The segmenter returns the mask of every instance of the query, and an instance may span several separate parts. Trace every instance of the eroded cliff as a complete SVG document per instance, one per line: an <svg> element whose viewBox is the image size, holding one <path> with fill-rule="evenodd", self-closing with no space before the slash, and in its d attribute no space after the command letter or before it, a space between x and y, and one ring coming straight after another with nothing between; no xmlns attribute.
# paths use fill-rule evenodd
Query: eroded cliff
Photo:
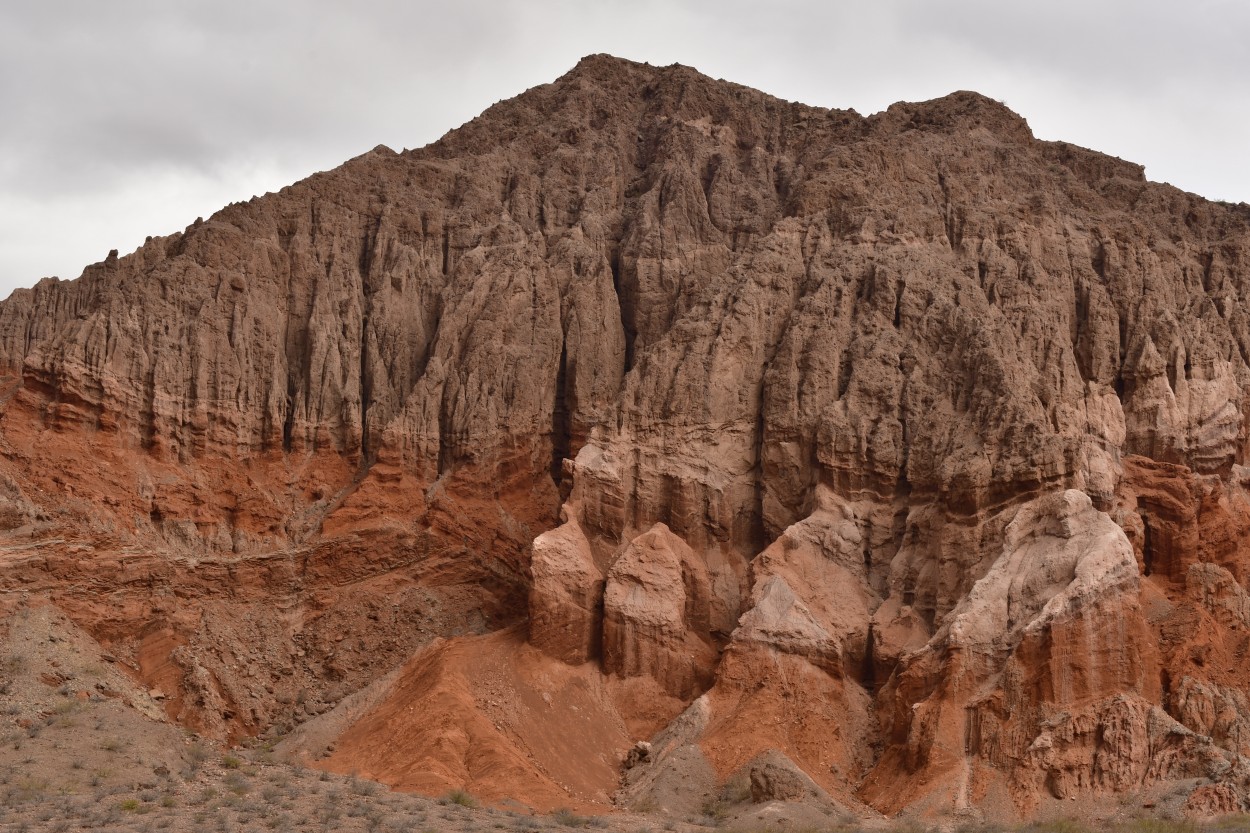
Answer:
<svg viewBox="0 0 1250 833"><path fill-rule="evenodd" d="M196 730L235 735L291 729L397 668L364 707L320 719L340 741L324 765L427 791L466 783L486 798L696 807L724 783L746 777L761 798L802 797L852 810L1034 814L1046 802L1125 795L1185 781L1246 800L1249 478L1245 462L1250 381L1250 212L1147 182L1139 165L1033 137L1025 121L998 103L967 91L869 116L790 103L691 71L592 56L556 82L502 103L428 147L398 154L383 148L91 267L75 282L46 281L0 304L4 585L45 595L165 694L166 713ZM601 728L575 744L532 731L536 713L576 705ZM492 696L472 668L474 645L497 666L510 694ZM706 795L673 791L670 770L695 774ZM549 733L576 732L576 723L547 715Z"/></svg>

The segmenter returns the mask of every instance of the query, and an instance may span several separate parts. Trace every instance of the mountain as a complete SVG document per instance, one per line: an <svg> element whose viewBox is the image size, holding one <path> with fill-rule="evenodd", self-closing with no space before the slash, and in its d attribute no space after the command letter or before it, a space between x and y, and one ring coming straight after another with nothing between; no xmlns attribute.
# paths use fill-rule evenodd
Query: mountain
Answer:
<svg viewBox="0 0 1250 833"><path fill-rule="evenodd" d="M0 304L0 604L23 597L56 606L160 699L168 721L228 741L262 734L314 765L432 794L463 788L489 801L689 813L779 799L850 814L978 814L995 819L1120 810L1130 801L1197 814L1242 808L1250 786L1250 470L1246 466L1250 373L1250 206L1213 203L1145 179L1142 167L1064 143L1041 141L1003 104L967 91L866 116L790 103L692 71L591 55L558 80L501 103L427 147L398 154L384 147L88 268L76 282L45 281Z"/></svg>

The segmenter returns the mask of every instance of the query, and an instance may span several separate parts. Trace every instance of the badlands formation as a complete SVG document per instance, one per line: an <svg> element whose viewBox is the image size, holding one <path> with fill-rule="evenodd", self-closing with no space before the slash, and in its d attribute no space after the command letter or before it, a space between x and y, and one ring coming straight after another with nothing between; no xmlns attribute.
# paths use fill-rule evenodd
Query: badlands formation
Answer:
<svg viewBox="0 0 1250 833"><path fill-rule="evenodd" d="M0 603L7 613L53 605L148 693L142 705L159 718L225 743L265 735L293 760L435 796L460 788L489 803L684 814L784 800L862 817L965 814L1000 820L1132 805L1203 815L1242 810L1250 793L1250 436L1250 207L1217 204L1144 179L1142 167L1060 142L1041 141L1004 105L967 91L866 116L785 102L690 70L591 56L557 81L500 104L426 148L398 153L384 147L88 268L77 281L46 280L0 304Z"/></svg>

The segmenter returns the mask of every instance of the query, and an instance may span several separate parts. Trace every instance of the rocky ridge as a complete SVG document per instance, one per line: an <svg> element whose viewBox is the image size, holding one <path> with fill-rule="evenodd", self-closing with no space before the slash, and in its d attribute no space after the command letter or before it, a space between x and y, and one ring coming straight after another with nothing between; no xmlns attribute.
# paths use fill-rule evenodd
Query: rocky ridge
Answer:
<svg viewBox="0 0 1250 833"><path fill-rule="evenodd" d="M422 791L467 786L486 798L688 810L734 782L760 799L813 801L849 813L971 813L1028 818L1080 796L1086 803L1184 787L1243 803L1250 791L1247 757L1247 429L1250 207L1218 204L1145 180L1141 166L1033 136L1024 120L997 102L967 91L869 116L790 103L691 71L591 56L558 81L497 105L427 148L399 153L383 148L91 267L75 282L44 281L0 304L2 582L48 599L167 698L166 716L200 732L232 737L317 724L335 747L291 746L325 765ZM556 703L596 717L597 732L577 748L523 729ZM377 744L401 736L419 772ZM371 710L332 708L369 685ZM494 659L498 679L473 671L474 650ZM597 763L568 772L569 754ZM699 789L671 788L694 772Z"/></svg>

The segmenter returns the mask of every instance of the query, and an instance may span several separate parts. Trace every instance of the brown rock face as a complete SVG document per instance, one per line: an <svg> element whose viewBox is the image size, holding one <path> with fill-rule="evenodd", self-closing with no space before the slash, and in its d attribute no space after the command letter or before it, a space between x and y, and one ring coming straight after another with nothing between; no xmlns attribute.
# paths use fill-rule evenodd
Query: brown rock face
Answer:
<svg viewBox="0 0 1250 833"><path fill-rule="evenodd" d="M587 662L600 654L602 627L600 608L604 586L604 577L593 556L591 547L575 518L536 538L532 547L529 602L531 643L549 655L572 664Z"/></svg>
<svg viewBox="0 0 1250 833"><path fill-rule="evenodd" d="M870 115L791 104L675 66L662 69L594 55L557 81L500 104L427 148L399 153L382 148L90 268L75 282L46 281L0 304L0 559L4 588L43 593L123 661L176 721L230 737L302 724L394 669L386 689L337 714L338 751L325 763L419 790L464 784L543 806L605 802L629 748L663 729L615 800L697 809L674 785L695 771L709 796L729 778L756 778L761 797L815 796L858 811L972 812L1007 819L1205 780L1189 811L1200 815L1243 803L1250 789L1248 409L1250 405L1250 208L1213 203L1145 180L1141 167L1069 145L1036 140L1021 117L972 92ZM576 730L543 711L564 705L594 715L600 730L575 743L522 729ZM475 650L501 670L498 679L474 670Z"/></svg>
<svg viewBox="0 0 1250 833"><path fill-rule="evenodd" d="M603 663L605 672L625 677L653 676L670 695L689 700L710 685L716 652L709 639L709 586L706 568L685 543L660 523L633 540L615 560L609 572L604 590Z"/></svg>

